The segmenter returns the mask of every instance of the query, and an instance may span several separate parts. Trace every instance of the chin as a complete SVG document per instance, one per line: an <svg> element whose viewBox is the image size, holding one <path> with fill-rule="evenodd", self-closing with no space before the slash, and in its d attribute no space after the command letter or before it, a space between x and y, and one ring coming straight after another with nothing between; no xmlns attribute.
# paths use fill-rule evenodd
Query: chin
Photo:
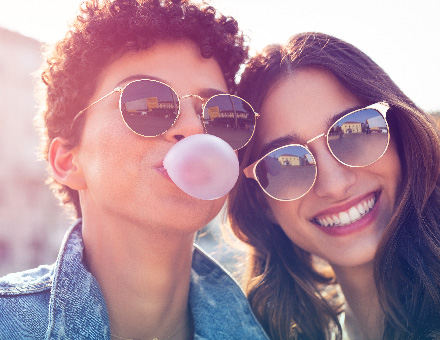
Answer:
<svg viewBox="0 0 440 340"><path fill-rule="evenodd" d="M367 265L372 265L376 254L377 246L371 247L371 246L366 249L360 249L360 247L356 247L351 251L347 250L342 252L338 257L333 256L327 261L334 267L357 267Z"/></svg>

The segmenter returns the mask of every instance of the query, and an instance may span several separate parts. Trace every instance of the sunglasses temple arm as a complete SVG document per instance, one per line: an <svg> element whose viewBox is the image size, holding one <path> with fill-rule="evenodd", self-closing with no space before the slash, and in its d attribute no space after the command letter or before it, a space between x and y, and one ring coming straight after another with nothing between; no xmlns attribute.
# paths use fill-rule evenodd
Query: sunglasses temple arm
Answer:
<svg viewBox="0 0 440 340"><path fill-rule="evenodd" d="M122 92L123 90L123 88L121 87L117 87L112 91L99 99L92 103L84 109L77 113L75 117L73 118L72 122L71 127L73 126L77 118L81 115L91 107L111 95L115 92Z"/></svg>
<svg viewBox="0 0 440 340"><path fill-rule="evenodd" d="M389 109L390 109L390 105L386 102L382 101L384 102L379 102L371 105L368 107L376 110L385 118L386 118L386 114Z"/></svg>
<svg viewBox="0 0 440 340"><path fill-rule="evenodd" d="M243 172L246 178L251 178L257 180L255 175L254 172L254 171L257 161L248 166L244 169L243 168Z"/></svg>

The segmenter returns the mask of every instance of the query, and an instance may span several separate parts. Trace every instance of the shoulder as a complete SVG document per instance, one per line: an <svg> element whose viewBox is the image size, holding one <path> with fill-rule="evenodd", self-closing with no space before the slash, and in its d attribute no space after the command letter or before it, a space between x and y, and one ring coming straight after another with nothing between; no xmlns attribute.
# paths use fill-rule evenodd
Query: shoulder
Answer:
<svg viewBox="0 0 440 340"><path fill-rule="evenodd" d="M225 291L236 294L240 301L244 296L243 291L242 290L237 282L224 267L199 247L196 244L193 256L192 271L192 284L196 286L200 285L204 287L204 291L208 288L212 288L212 293L215 294L218 292L225 293Z"/></svg>
<svg viewBox="0 0 440 340"><path fill-rule="evenodd" d="M50 290L53 279L53 266L45 265L37 268L15 273L8 274L0 278L0 297L25 295Z"/></svg>
<svg viewBox="0 0 440 340"><path fill-rule="evenodd" d="M269 339L256 319L242 290L234 278L218 263L202 250L196 246L193 257L193 264L191 280L190 297L190 304L194 318L196 339L209 339L213 338L221 340L242 339Z"/></svg>
<svg viewBox="0 0 440 340"><path fill-rule="evenodd" d="M53 278L53 273L52 266L41 266L37 268L16 273L12 273L0 278L0 339L33 339L37 333L44 337L47 326L49 303Z"/></svg>

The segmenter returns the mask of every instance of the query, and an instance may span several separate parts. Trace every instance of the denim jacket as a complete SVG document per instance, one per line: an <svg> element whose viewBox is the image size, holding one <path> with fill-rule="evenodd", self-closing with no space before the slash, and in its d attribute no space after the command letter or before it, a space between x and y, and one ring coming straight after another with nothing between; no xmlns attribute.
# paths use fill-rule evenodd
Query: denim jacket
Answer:
<svg viewBox="0 0 440 340"><path fill-rule="evenodd" d="M67 232L55 264L42 266L22 272L10 274L0 279L0 340L51 339L110 339L109 319L105 301L97 281L82 263L83 245L80 220ZM256 319L242 291L233 279L212 259L196 246L193 256L189 301L194 320L195 333L194 340L216 339L214 340L249 339L254 340L269 339Z"/></svg>

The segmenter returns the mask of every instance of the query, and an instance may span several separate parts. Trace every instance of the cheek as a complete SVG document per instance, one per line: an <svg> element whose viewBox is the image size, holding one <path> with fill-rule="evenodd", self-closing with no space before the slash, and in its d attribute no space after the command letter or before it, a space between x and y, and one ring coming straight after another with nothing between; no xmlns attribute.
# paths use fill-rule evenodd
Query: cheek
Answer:
<svg viewBox="0 0 440 340"><path fill-rule="evenodd" d="M270 198L266 200L268 208L266 214L269 219L274 223L279 224L286 234L290 234L289 230L300 229L301 221L300 215L298 210L298 206L299 206L297 201L286 202L282 202L274 200Z"/></svg>
<svg viewBox="0 0 440 340"><path fill-rule="evenodd" d="M135 141L137 136L127 128L122 120L118 121L117 118L122 118L117 116L110 119L96 119L93 117L87 122L81 139L80 150L80 161L85 170L85 176L90 179L92 178L96 180L100 178L119 178L121 171L128 171L123 169L143 154L135 147L140 143ZM113 116L112 112L109 116ZM126 173L127 177L130 174Z"/></svg>
<svg viewBox="0 0 440 340"><path fill-rule="evenodd" d="M101 112L89 112L84 125L81 138L81 148L88 151L92 151L95 149L100 149L101 151L112 148L117 140L117 135L121 134L122 130L120 124L117 120L117 114L111 111L111 112Z"/></svg>
<svg viewBox="0 0 440 340"><path fill-rule="evenodd" d="M274 223L278 224L289 239L293 243L304 250L315 254L319 254L319 251L315 243L315 237L311 232L310 225L307 220L301 217L300 204L295 201L290 202L273 202L269 203L270 207L270 212L274 218Z"/></svg>

